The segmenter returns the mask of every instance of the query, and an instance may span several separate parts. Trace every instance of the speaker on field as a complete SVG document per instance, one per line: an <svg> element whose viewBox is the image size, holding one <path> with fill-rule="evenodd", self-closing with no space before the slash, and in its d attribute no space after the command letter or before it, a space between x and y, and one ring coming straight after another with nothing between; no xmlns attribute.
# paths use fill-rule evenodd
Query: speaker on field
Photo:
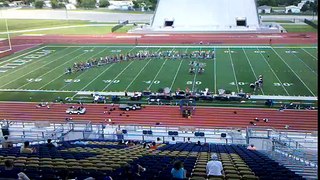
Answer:
<svg viewBox="0 0 320 180"><path fill-rule="evenodd" d="M226 138L226 133L221 133L221 138Z"/></svg>
<svg viewBox="0 0 320 180"><path fill-rule="evenodd" d="M6 127L2 127L2 130L1 128L3 136L9 136L10 132L9 134L9 129Z"/></svg>

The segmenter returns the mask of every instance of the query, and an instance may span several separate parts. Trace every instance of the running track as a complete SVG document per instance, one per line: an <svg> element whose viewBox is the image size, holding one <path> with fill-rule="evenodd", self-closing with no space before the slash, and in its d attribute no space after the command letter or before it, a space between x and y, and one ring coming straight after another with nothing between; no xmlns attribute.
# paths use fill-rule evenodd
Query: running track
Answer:
<svg viewBox="0 0 320 180"><path fill-rule="evenodd" d="M52 104L48 110L46 107L36 108L36 103L15 103L0 103L0 119L15 120L38 121L65 122L65 117L71 117L75 120L89 120L93 123L102 123L110 118L114 124L131 125L140 125L155 126L155 124L159 122L161 126L187 126L213 128L227 128L231 127L238 128L244 128L248 126L250 121L257 117L261 120L256 124L259 126L271 126L277 129L282 129L283 131L285 125L289 125L291 130L301 130L307 132L317 131L318 123L318 112L314 110L286 110L282 112L275 109L262 109L256 108L252 109L244 108L223 108L197 107L195 113L191 119L182 118L178 106L147 106L141 110L125 112L127 114L122 114L124 111L119 110L117 105L113 106L116 110L112 111L108 115L108 111L113 107L111 105L95 104L86 104L87 112L85 115L70 115L65 113L65 110L73 104ZM260 121L264 118L269 118L269 122L267 123ZM234 111L238 112L235 115Z"/></svg>

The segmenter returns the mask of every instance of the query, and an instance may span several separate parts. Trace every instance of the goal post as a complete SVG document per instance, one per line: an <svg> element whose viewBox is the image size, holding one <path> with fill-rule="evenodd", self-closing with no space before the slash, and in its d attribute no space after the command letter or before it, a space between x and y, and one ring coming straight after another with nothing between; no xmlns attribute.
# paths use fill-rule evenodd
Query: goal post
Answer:
<svg viewBox="0 0 320 180"><path fill-rule="evenodd" d="M0 8L0 58L4 57L11 54L12 52L12 46L10 33L8 25L8 21L6 17L4 17L3 12L3 8Z"/></svg>

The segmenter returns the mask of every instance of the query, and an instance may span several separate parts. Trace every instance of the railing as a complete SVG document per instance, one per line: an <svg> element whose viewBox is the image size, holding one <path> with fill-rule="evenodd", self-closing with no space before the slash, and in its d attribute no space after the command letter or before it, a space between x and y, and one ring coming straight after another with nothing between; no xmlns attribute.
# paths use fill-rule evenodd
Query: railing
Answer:
<svg viewBox="0 0 320 180"><path fill-rule="evenodd" d="M318 153L317 146L317 137L314 137L314 133L309 132L309 133L304 132L300 134L296 131L289 131L280 132L271 127L251 127L247 129L248 138L261 138L270 139L273 141L267 141L262 144L264 148L272 151L276 151L285 155L291 158L298 159L303 162L311 166L318 167L317 160ZM307 138L311 139L314 138L316 142L306 142ZM301 137L301 140L305 140L299 142L297 137ZM288 136L295 136L295 138L291 137Z"/></svg>
<svg viewBox="0 0 320 180"><path fill-rule="evenodd" d="M156 140L156 138L160 138L163 142L168 142L172 140L172 137L175 137L175 141L178 142L187 142L189 137L191 142L196 142L207 143L228 144L239 144L246 145L246 141L242 138L232 138L225 137L227 138L215 137L204 137L184 136L179 136L159 135L155 134L153 135L133 134L127 134L123 136L124 141L125 140L132 140L143 141L147 141L151 142ZM83 139L103 139L120 140L117 135L118 134L103 134L103 136L100 135L102 134L95 133L91 133L91 138L88 137Z"/></svg>
<svg viewBox="0 0 320 180"><path fill-rule="evenodd" d="M311 21L307 19L304 19L304 22L309 25L316 29L318 28L318 25Z"/></svg>
<svg viewBox="0 0 320 180"><path fill-rule="evenodd" d="M123 22L122 22L117 25L113 27L112 26L111 32L115 32L117 30L121 28L130 22L127 20Z"/></svg>

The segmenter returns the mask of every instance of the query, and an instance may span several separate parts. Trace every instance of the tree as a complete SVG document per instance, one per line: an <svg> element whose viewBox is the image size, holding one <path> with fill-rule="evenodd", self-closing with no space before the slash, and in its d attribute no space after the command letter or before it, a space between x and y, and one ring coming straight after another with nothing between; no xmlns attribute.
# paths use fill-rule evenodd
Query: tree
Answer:
<svg viewBox="0 0 320 180"><path fill-rule="evenodd" d="M309 10L309 5L305 3L301 8L300 11L303 12L307 12L305 11Z"/></svg>
<svg viewBox="0 0 320 180"><path fill-rule="evenodd" d="M133 7L134 9L138 9L140 7L138 2L137 1L133 1Z"/></svg>
<svg viewBox="0 0 320 180"><path fill-rule="evenodd" d="M60 4L59 4L58 0L50 0L51 6L54 10L55 9L60 8Z"/></svg>
<svg viewBox="0 0 320 180"><path fill-rule="evenodd" d="M92 8L96 8L96 0L80 0L80 7L87 8L87 9Z"/></svg>
<svg viewBox="0 0 320 180"><path fill-rule="evenodd" d="M29 5L35 2L35 0L23 0L24 4Z"/></svg>
<svg viewBox="0 0 320 180"><path fill-rule="evenodd" d="M40 0L36 0L35 3L35 8L38 9L42 9L44 5L44 1Z"/></svg>
<svg viewBox="0 0 320 180"><path fill-rule="evenodd" d="M310 10L316 13L318 12L318 5L317 1L313 2L310 2L309 6L309 10Z"/></svg>
<svg viewBox="0 0 320 180"><path fill-rule="evenodd" d="M108 7L110 4L108 0L100 0L99 3L99 7Z"/></svg>

